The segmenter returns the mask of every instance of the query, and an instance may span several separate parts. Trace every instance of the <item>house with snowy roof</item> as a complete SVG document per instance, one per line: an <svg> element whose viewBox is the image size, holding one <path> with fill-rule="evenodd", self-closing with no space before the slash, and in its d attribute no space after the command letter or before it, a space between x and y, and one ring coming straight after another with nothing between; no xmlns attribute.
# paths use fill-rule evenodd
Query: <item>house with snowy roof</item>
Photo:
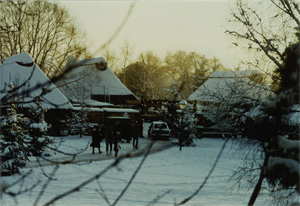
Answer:
<svg viewBox="0 0 300 206"><path fill-rule="evenodd" d="M220 129L223 131L228 131L231 133L235 126L238 126L240 116L236 115L238 113L245 112L267 100L273 94L261 79L263 78L261 73L257 71L216 71L209 76L209 77L196 91L189 96L188 101L196 103L197 109L197 117L200 125L211 128ZM214 131L208 131L215 135ZM217 136L220 135L217 131Z"/></svg>
<svg viewBox="0 0 300 206"><path fill-rule="evenodd" d="M50 109L72 109L72 105L69 101L63 94L49 79L34 62L32 58L29 54L24 52L19 54L14 55L6 59L0 68L1 79L0 86L1 93L0 94L0 98L3 102L8 96L9 90L8 86L10 82L13 84L15 88L20 87L16 92L18 96L22 102L22 107L27 107L32 105L36 97L41 96L42 100L41 101L43 107Z"/></svg>
<svg viewBox="0 0 300 206"><path fill-rule="evenodd" d="M234 104L243 102L246 103L250 103L259 99L261 100L267 98L272 94L269 89L265 84L261 83L261 73L257 71L216 71L210 75L207 81L202 84L196 91L189 96L188 101L196 101L198 105L214 104L225 103L230 104Z"/></svg>
<svg viewBox="0 0 300 206"><path fill-rule="evenodd" d="M41 105L49 111L45 115L46 121L52 125L52 130L61 130L57 127L60 127L59 122L64 120L65 115L68 111L73 109L73 106L60 90L56 87L34 62L31 56L28 53L24 52L19 54L14 55L6 59L0 67L0 72L1 78L0 85L0 89L1 111L5 110L5 102L7 102L9 98L9 91L10 93L9 84L13 83L14 89L14 93L19 99L19 103L17 106L26 110L26 108L35 106L37 97L40 97Z"/></svg>
<svg viewBox="0 0 300 206"><path fill-rule="evenodd" d="M98 58L88 59L78 61L74 60L71 65L75 65L71 72L67 74L63 81L59 82L60 88L67 98L75 100L78 102L83 102L93 100L109 103L116 105L124 105L129 101L138 99L119 79L114 73L107 65L105 59L101 57Z"/></svg>

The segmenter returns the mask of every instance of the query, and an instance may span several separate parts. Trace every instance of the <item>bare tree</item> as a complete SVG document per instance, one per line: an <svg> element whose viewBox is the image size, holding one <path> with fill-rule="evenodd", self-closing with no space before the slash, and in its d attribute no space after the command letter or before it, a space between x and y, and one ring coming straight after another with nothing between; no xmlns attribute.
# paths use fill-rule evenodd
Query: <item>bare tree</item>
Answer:
<svg viewBox="0 0 300 206"><path fill-rule="evenodd" d="M199 86L206 80L208 75L217 70L223 70L224 67L217 58L209 59L204 56L194 52L178 51L174 53L168 53L164 59L164 63L171 75L178 86L178 90L180 88L180 98L187 99L190 94L194 91L195 87Z"/></svg>
<svg viewBox="0 0 300 206"><path fill-rule="evenodd" d="M147 51L145 52L141 52L139 56L137 62L133 63L126 67L126 70L122 70L119 74L120 78L125 77L125 85L134 93L139 97L143 97L147 99L162 99L166 98L166 93L164 92L164 88L169 88L170 76L168 72L162 63L162 60L151 51ZM123 74L126 72L126 75Z"/></svg>
<svg viewBox="0 0 300 206"><path fill-rule="evenodd" d="M121 71L122 69L123 71L123 83L126 84L126 68L130 62L131 60L131 58L134 52L134 46L129 43L131 42L127 41L124 41L124 44L120 47L121 53L121 57L119 61Z"/></svg>
<svg viewBox="0 0 300 206"><path fill-rule="evenodd" d="M104 52L103 55L103 56L105 59L109 67L113 70L117 69L114 67L116 67L117 59L116 53L113 51L109 50L109 48L105 48L103 52Z"/></svg>
<svg viewBox="0 0 300 206"><path fill-rule="evenodd" d="M145 51L147 52L142 52L138 58L139 61L142 66L144 71L140 77L144 86L142 86L145 98L152 99L164 99L163 88L167 87L170 79L168 78L167 71L165 67L163 67L161 59L150 51ZM146 98L145 94L148 94Z"/></svg>
<svg viewBox="0 0 300 206"><path fill-rule="evenodd" d="M234 43L237 47L245 49L247 56L251 54L254 58L245 59L241 62L253 68L258 69L272 76L274 69L281 66L281 60L283 57L283 52L289 45L297 40L297 35L299 31L300 22L299 19L300 15L299 6L299 2L292 0L274 0L254 2L243 0L237 0L235 7L232 7L229 22L232 23L234 29L227 29L226 33L235 38L236 41Z"/></svg>
<svg viewBox="0 0 300 206"><path fill-rule="evenodd" d="M299 103L299 96L294 96L288 92L293 90L294 94L299 93L299 84L298 73L294 71L295 63L299 57L299 49L298 44L292 46L293 49L289 48L290 45L299 41L300 15L299 2L292 0L277 0L263 1L253 4L250 1L238 0L235 8L231 10L232 18L228 20L240 29L230 29L225 32L236 38L238 42L234 42L234 44L247 50L249 54L254 54L254 58L243 62L244 63L272 75L273 81L273 89L279 95L262 106L260 118L248 122L248 124L253 130L252 137L259 139L261 145L263 160L254 171L253 165L256 158L250 159L248 166L249 170L241 170L242 174L246 174L250 175L256 171L259 177L255 181L254 189L248 204L253 206L263 185L264 180L268 180L272 188L269 193L276 193L277 199L279 204L283 202L287 205L286 199L291 197L293 193L299 192L299 187L297 183L298 177L292 176L296 181L291 181L287 184L287 176L291 175L289 169L285 168L287 161L295 161L295 157L285 156L282 152L279 145L286 141L297 147L298 141L290 142L291 137L285 129L290 126L284 124L284 117L289 114L294 103ZM291 62L288 63L286 47L288 52L294 49L294 53L289 53ZM293 74L293 78L287 75L284 75L284 71L289 71L290 75ZM285 159L278 160L283 155ZM274 158L279 162L274 163ZM298 166L299 162L293 163ZM294 152L298 155L298 150ZM277 169L277 173L273 171Z"/></svg>
<svg viewBox="0 0 300 206"><path fill-rule="evenodd" d="M42 70L46 74L51 77L61 72L69 56L85 56L87 53L87 49L85 45L84 38L85 34L76 27L75 21L70 16L67 10L61 7L56 3L52 3L45 1L6 1L1 4L0 13L0 46L0 54L2 59L5 59L14 54L25 52L29 53L33 58L35 62Z"/></svg>

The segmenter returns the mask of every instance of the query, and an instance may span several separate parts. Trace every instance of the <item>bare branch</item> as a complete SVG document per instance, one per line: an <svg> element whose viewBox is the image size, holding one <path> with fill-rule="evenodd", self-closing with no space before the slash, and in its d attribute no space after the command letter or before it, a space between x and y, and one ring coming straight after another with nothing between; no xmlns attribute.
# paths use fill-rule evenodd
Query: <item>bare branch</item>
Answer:
<svg viewBox="0 0 300 206"><path fill-rule="evenodd" d="M132 12L134 8L137 1L133 1L135 2L132 2L125 17L119 26L113 34L110 39L105 42L100 48L95 51L94 52L94 53L98 53L100 51L104 49L110 45L123 28L131 15Z"/></svg>
<svg viewBox="0 0 300 206"><path fill-rule="evenodd" d="M146 152L143 158L138 166L130 179L125 187L122 191L120 195L117 198L112 205L117 205L118 201L120 200L127 190L133 181L135 177L141 168L146 159L150 153L152 147L154 143L153 141L149 146L149 147Z"/></svg>
<svg viewBox="0 0 300 206"><path fill-rule="evenodd" d="M134 153L130 153L130 152L116 158L114 162L109 165L101 171L87 180L81 183L77 186L64 193L61 194L55 197L51 200L44 204L44 206L48 206L61 199L75 192L78 192L80 189L81 188L100 178L111 169L115 167L120 164L120 162L124 160L124 159L133 158L143 155L147 154L151 150L153 143L152 143L148 145L145 150L141 150L133 154ZM167 146L163 148L167 148L170 146Z"/></svg>
<svg viewBox="0 0 300 206"><path fill-rule="evenodd" d="M218 162L224 150L229 139L226 139L224 142L222 147L215 161L208 174L205 178L204 180L197 190L191 195L179 203L174 205L177 205L175 206L179 205L183 205L189 201L198 194L205 185L207 181L210 177L214 170L217 165Z"/></svg>
<svg viewBox="0 0 300 206"><path fill-rule="evenodd" d="M35 206L37 205L39 201L42 197L46 189L50 182L51 180L52 182L53 178L59 167L59 165L56 165L52 171L52 172L50 176L50 178L48 178L48 179L44 184L37 197L33 205Z"/></svg>

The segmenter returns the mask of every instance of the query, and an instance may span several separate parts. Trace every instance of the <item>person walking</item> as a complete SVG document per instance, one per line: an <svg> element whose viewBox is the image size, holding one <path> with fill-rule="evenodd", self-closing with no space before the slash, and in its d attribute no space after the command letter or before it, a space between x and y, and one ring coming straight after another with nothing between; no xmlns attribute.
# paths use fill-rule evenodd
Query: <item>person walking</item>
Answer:
<svg viewBox="0 0 300 206"><path fill-rule="evenodd" d="M133 141L133 149L136 149L137 151L138 147L139 137L138 137L140 133L139 128L140 130L140 128L139 124L136 124L131 126L131 130Z"/></svg>
<svg viewBox="0 0 300 206"><path fill-rule="evenodd" d="M92 136L92 140L91 147L93 148L92 150L92 154L94 154L95 147L97 147L100 155L100 153L102 153L100 148L101 146L100 142L102 141L100 127L98 124L94 129L93 132Z"/></svg>

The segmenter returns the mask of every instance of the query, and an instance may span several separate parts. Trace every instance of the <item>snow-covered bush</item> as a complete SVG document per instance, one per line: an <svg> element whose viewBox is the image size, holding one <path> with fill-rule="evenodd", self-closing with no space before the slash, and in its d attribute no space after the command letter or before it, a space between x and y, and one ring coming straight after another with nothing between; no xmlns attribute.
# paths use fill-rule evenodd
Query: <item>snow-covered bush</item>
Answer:
<svg viewBox="0 0 300 206"><path fill-rule="evenodd" d="M183 110L177 110L176 114L178 118L174 118L175 121L173 123L175 129L176 127L175 133L177 134L175 135L179 140L179 142L180 150L182 146L195 146L194 142L193 141L197 136L197 120L193 106L192 104L187 104L187 108Z"/></svg>
<svg viewBox="0 0 300 206"><path fill-rule="evenodd" d="M71 113L68 117L67 120L67 122L69 126L69 130L71 134L79 134L81 138L83 134L87 132L90 127L87 114L88 112L86 108L82 106L81 106L79 110Z"/></svg>
<svg viewBox="0 0 300 206"><path fill-rule="evenodd" d="M46 148L48 144L52 143L53 139L45 135L49 127L44 118L45 109L42 107L40 99L36 102L36 106L29 109L29 115L24 116L24 114L17 112L20 108L16 106L20 104L18 98L14 96L14 86L11 82L8 86L10 90L8 94L9 96L8 101L4 102L3 105L4 114L1 115L0 119L1 128L0 132L1 158L1 175L9 175L14 174L19 172L19 169L25 166L29 156L31 155L38 156L42 155Z"/></svg>
<svg viewBox="0 0 300 206"><path fill-rule="evenodd" d="M241 112L245 111L244 108L239 108L232 106L234 105L229 105L225 103L221 103L217 105L212 104L204 106L203 107L203 116L208 120L214 124L214 126L222 131L227 131L231 130L236 127L240 127L241 125Z"/></svg>
<svg viewBox="0 0 300 206"><path fill-rule="evenodd" d="M180 118L180 122L182 121L184 130L187 135L185 135L189 138L196 138L197 126L197 124L196 124L198 120L197 119L194 111L193 110L193 106L192 104L188 104L187 109L185 110L182 118L184 118L181 120Z"/></svg>
<svg viewBox="0 0 300 206"><path fill-rule="evenodd" d="M30 139L28 135L28 131L25 128L26 124L28 124L28 119L24 117L24 115L17 112L16 105L18 99L13 97L13 90L14 86L11 82L9 85L10 90L9 95L10 96L9 101L2 104L6 109L6 114L0 116L1 124L0 143L1 147L0 152L1 150L1 175L9 175L14 174L19 172L19 168L24 167L26 162L28 159L26 155L27 151L30 146Z"/></svg>
<svg viewBox="0 0 300 206"><path fill-rule="evenodd" d="M291 138L284 129L286 126L285 118L290 116L289 114L293 113L293 107L299 100L300 74L299 70L300 64L300 52L299 50L300 42L294 44L287 48L285 52L282 66L277 70L280 75L281 79L277 96L274 100L269 102L269 104L264 107L264 112L269 115L267 121L263 124L264 126L269 125L273 127L265 127L268 131L264 141L264 147L266 155L268 159L265 170L266 177L268 181L274 188L293 189L300 193L299 183L300 177L300 161L299 157L300 153L300 145L299 136L297 140L290 139ZM298 127L300 124L300 120L298 120Z"/></svg>

